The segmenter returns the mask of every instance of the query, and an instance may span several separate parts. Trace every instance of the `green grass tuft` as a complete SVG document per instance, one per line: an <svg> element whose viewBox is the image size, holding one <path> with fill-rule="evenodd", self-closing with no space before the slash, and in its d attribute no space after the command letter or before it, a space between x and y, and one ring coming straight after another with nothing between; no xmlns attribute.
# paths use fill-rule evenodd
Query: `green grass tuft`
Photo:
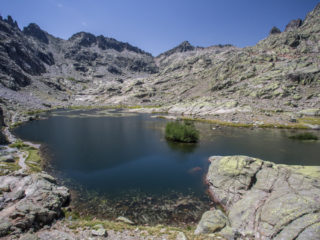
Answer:
<svg viewBox="0 0 320 240"><path fill-rule="evenodd" d="M36 115L42 113L47 112L47 110L37 109L39 110L31 110L25 113L28 115Z"/></svg>
<svg viewBox="0 0 320 240"><path fill-rule="evenodd" d="M320 125L320 117L304 117L297 120L301 123L316 125Z"/></svg>
<svg viewBox="0 0 320 240"><path fill-rule="evenodd" d="M35 148L31 147L27 147L23 149L27 151L28 151L28 156L26 160L26 163L29 168L30 171L33 172L40 172L42 171L42 167L41 165L42 159L39 153L39 150Z"/></svg>
<svg viewBox="0 0 320 240"><path fill-rule="evenodd" d="M23 142L24 141L18 140L17 141L9 145L10 146L8 147L21 149L27 147L29 146Z"/></svg>
<svg viewBox="0 0 320 240"><path fill-rule="evenodd" d="M71 81L75 81L77 80L73 77L67 77L67 80Z"/></svg>
<svg viewBox="0 0 320 240"><path fill-rule="evenodd" d="M198 130L194 126L193 122L189 121L185 121L182 123L178 121L174 122L168 122L166 126L165 133L165 135L166 139L177 142L189 143L193 143L198 142L199 138L199 134Z"/></svg>
<svg viewBox="0 0 320 240"><path fill-rule="evenodd" d="M14 148L16 148L20 150L28 153L28 157L27 157L25 162L28 167L29 167L29 171L32 173L37 172L41 172L42 170L42 165L41 167L42 162L42 158L41 157L38 149L34 147L24 143L23 141L19 140L17 140L17 141L9 145L9 147Z"/></svg>

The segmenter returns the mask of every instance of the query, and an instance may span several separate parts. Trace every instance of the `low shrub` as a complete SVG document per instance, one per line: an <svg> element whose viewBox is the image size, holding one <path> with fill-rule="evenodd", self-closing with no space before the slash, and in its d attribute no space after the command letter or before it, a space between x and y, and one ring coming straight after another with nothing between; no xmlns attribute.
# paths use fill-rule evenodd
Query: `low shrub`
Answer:
<svg viewBox="0 0 320 240"><path fill-rule="evenodd" d="M190 143L194 143L198 141L199 139L199 133L192 122L188 121L181 122L177 121L175 122L168 122L166 126L165 132L165 136L167 140L169 140L177 142Z"/></svg>

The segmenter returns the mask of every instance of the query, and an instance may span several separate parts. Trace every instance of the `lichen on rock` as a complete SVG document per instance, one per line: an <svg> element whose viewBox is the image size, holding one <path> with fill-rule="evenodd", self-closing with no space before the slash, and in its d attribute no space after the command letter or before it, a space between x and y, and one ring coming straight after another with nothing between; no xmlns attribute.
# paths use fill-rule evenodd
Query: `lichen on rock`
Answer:
<svg viewBox="0 0 320 240"><path fill-rule="evenodd" d="M279 165L258 159L245 156L228 156L224 157L216 156L210 158L211 163L206 177L209 187L209 191L214 200L224 208L233 233L239 234L243 236L253 236L257 239L304 239L313 240L319 239L320 227L320 207L319 203L320 195L320 167L316 166L295 166ZM200 222L197 228L200 228L202 223ZM210 221L215 221L214 216Z"/></svg>

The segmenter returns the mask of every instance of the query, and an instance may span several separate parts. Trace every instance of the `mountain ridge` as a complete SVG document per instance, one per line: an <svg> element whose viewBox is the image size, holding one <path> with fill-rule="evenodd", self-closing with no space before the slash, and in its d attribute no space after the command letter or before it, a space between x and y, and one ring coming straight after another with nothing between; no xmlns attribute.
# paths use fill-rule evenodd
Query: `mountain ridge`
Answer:
<svg viewBox="0 0 320 240"><path fill-rule="evenodd" d="M189 114L195 116L215 117L219 119L246 122L254 122L276 121L287 123L296 118L295 113L308 109L319 109L319 95L316 91L319 87L319 38L320 27L319 21L320 3L306 17L303 21L298 19L289 22L285 31L271 34L251 47L239 48L228 44L205 47L196 47L185 41L156 57L130 44L106 37L84 32L76 33L66 40L54 37L35 24L30 24L21 31L15 21L10 17L0 20L0 82L2 86L0 90L2 101L11 106L10 101L15 101L14 108L46 108L46 106L59 106L90 105L94 106L113 105L152 105L163 106L162 111L178 114ZM281 109L281 117L265 116L264 111L273 113L274 109ZM253 120L259 115L259 120Z"/></svg>

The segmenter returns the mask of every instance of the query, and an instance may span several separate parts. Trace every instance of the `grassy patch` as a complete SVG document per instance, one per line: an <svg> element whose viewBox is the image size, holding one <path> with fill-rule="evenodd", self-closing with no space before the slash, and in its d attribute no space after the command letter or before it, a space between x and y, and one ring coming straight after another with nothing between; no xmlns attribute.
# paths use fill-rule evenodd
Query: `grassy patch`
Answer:
<svg viewBox="0 0 320 240"><path fill-rule="evenodd" d="M1 161L0 170L0 176L2 175L6 175L4 170L6 170L10 172L13 172L19 170L21 168L18 164L17 161L19 160L16 160L16 161L12 163L2 162Z"/></svg>
<svg viewBox="0 0 320 240"><path fill-rule="evenodd" d="M36 115L47 111L49 110L38 109L40 110L31 110L25 113L28 115Z"/></svg>
<svg viewBox="0 0 320 240"><path fill-rule="evenodd" d="M42 159L39 153L39 151L38 149L24 143L23 141L19 140L14 143L9 145L9 147L13 148L17 148L20 150L28 153L28 156L25 162L28 167L30 172L38 172L42 171L42 169L41 165Z"/></svg>
<svg viewBox="0 0 320 240"><path fill-rule="evenodd" d="M304 124L298 123L286 124L266 123L256 125L252 123L242 123L230 122L212 119L200 119L196 118L182 117L181 119L185 120L202 122L219 125L224 126L235 127L252 128L250 127L269 128L289 129L308 129L308 127L303 125Z"/></svg>
<svg viewBox="0 0 320 240"><path fill-rule="evenodd" d="M298 119L299 122L302 123L316 125L320 125L320 117L306 117Z"/></svg>
<svg viewBox="0 0 320 240"><path fill-rule="evenodd" d="M199 139L199 134L198 130L194 126L193 122L189 121L185 121L182 123L178 121L174 121L176 122L168 122L166 126L165 133L165 135L166 139L177 142L190 143L194 143L198 141Z"/></svg>
<svg viewBox="0 0 320 240"><path fill-rule="evenodd" d="M302 133L288 137L291 139L300 140L318 140L318 137L315 135L311 133L307 132L306 133Z"/></svg>
<svg viewBox="0 0 320 240"><path fill-rule="evenodd" d="M17 127L21 125L22 124L24 123L22 122L16 122L12 124L11 124L9 128L12 129Z"/></svg>
<svg viewBox="0 0 320 240"><path fill-rule="evenodd" d="M308 127L303 125L303 124L296 123L292 124L281 124L269 123L265 123L258 126L261 128L271 128L288 129L308 129Z"/></svg>
<svg viewBox="0 0 320 240"><path fill-rule="evenodd" d="M159 108L162 106L158 105L145 105L147 106L139 105L136 105L132 106L128 106L123 108L133 109L137 109L146 108L148 109L153 108Z"/></svg>
<svg viewBox="0 0 320 240"><path fill-rule="evenodd" d="M71 81L75 81L77 80L73 77L67 77L67 80Z"/></svg>
<svg viewBox="0 0 320 240"><path fill-rule="evenodd" d="M68 227L75 230L79 228L88 228L95 229L96 225L101 225L107 230L112 230L117 232L121 232L125 230L128 230L136 233L136 229L141 232L141 236L150 237L150 236L154 237L158 237L165 236L165 239L175 240L178 232L182 232L190 239L208 239L206 238L201 238L201 236L194 236L193 234L195 227L193 226L186 226L186 228L170 226L160 225L153 226L137 225L130 225L120 222L113 221L107 220L102 220L94 218L89 219L87 216L86 218L80 217L78 213L70 212L66 211L65 214L67 220L71 215L73 219L69 222Z"/></svg>
<svg viewBox="0 0 320 240"><path fill-rule="evenodd" d="M204 119L194 118L182 117L183 120L194 121L203 122L213 124L224 126L237 127L245 127L247 128L255 126L252 124L242 123L238 123L222 121L218 120L210 119Z"/></svg>
<svg viewBox="0 0 320 240"><path fill-rule="evenodd" d="M17 140L17 141L9 145L9 147L13 148L17 148L20 149L29 147L29 145L25 144L23 141L19 140Z"/></svg>
<svg viewBox="0 0 320 240"><path fill-rule="evenodd" d="M168 111L164 110L162 111L152 111L152 114L168 114ZM162 116L158 117L161 118L161 117ZM164 117L163 116L163 118L164 118Z"/></svg>
<svg viewBox="0 0 320 240"><path fill-rule="evenodd" d="M42 162L42 158L40 157L38 149L31 147L29 147L25 150L28 152L28 156L26 160L26 164L31 172L40 172L42 171L41 162Z"/></svg>

